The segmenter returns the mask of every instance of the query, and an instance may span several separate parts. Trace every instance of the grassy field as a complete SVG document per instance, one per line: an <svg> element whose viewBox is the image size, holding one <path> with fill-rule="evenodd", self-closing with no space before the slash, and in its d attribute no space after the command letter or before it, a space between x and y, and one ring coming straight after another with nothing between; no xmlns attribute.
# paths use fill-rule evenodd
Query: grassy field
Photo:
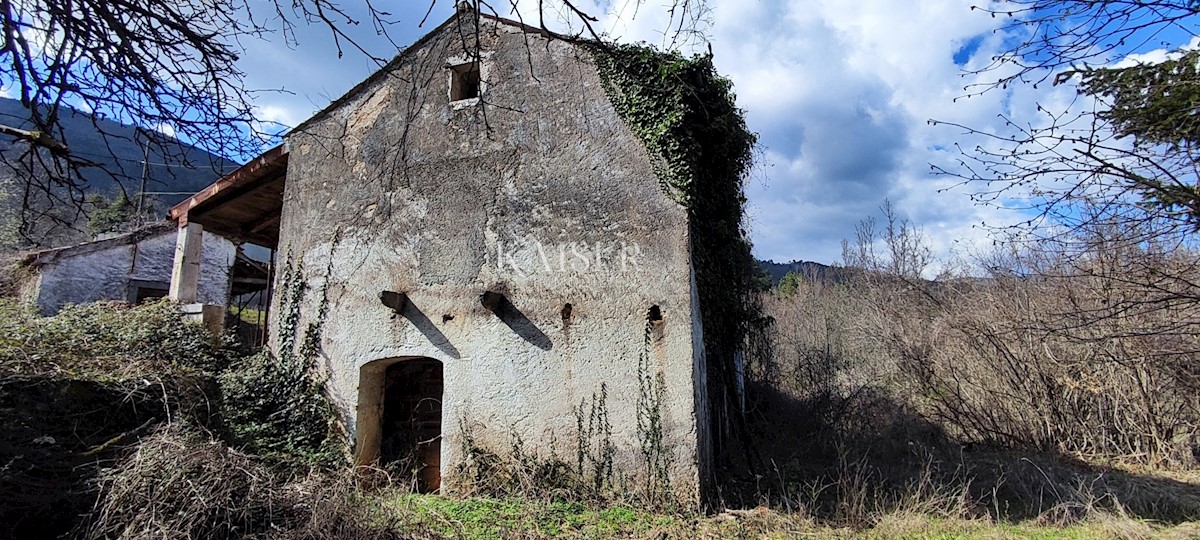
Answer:
<svg viewBox="0 0 1200 540"><path fill-rule="evenodd" d="M374 507L373 513L380 522L411 536L463 540L537 539L720 539L773 539L796 538L829 539L857 538L878 539L1131 539L1150 538L1179 539L1200 538L1200 523L1194 522L1169 526L1112 515L1097 515L1079 523L1066 526L1040 524L1035 521L1020 523L998 523L985 519L944 518L927 514L900 512L877 516L872 526L853 528L819 523L799 513L782 513L765 508L729 511L707 516L666 515L643 511L626 506L597 506L562 502L542 503L516 499L469 498L459 500L430 495L394 494L383 493L367 497L364 502Z"/></svg>

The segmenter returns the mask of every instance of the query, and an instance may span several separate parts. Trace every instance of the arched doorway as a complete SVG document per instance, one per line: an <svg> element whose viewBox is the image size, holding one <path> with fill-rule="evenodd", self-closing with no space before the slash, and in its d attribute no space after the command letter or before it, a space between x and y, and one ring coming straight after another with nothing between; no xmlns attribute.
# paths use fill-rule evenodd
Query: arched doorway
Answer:
<svg viewBox="0 0 1200 540"><path fill-rule="evenodd" d="M410 475L420 492L434 492L440 488L441 472L443 369L441 362L430 358L381 360L365 365L360 372L358 427L358 463L363 464L376 463L395 474Z"/></svg>

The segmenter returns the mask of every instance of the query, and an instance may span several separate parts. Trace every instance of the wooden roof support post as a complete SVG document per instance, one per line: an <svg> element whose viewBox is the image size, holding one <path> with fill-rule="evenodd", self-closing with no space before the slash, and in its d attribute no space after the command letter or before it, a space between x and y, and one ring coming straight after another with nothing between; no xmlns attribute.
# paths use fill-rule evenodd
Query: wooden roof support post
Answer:
<svg viewBox="0 0 1200 540"><path fill-rule="evenodd" d="M170 299L176 302L187 304L196 303L201 264L202 250L203 228L200 224L188 222L181 218L179 227L169 294Z"/></svg>

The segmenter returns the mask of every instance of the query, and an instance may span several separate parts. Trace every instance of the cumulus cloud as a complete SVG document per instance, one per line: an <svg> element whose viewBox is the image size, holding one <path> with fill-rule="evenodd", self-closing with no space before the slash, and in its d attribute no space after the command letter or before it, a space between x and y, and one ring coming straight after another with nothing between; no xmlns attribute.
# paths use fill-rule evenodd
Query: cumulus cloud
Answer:
<svg viewBox="0 0 1200 540"><path fill-rule="evenodd" d="M750 228L758 257L780 260L805 259L834 264L840 259L840 239L852 236L856 222L877 214L886 198L903 215L924 228L936 250L944 256L956 249L987 244L983 223L998 224L1020 218L992 208L972 205L964 192L949 190L955 181L930 175L930 164L952 165L958 154L954 143L975 144L957 130L927 123L930 119L963 124L994 132L1004 129L998 113L1025 115L1011 107L1036 107L1031 98L1013 96L1023 89L992 92L976 98L956 100L973 80L961 77L964 68L977 68L989 62L1004 37L994 32L999 22L955 0L929 0L916 4L885 1L713 0L707 34L718 70L734 81L740 107L746 111L749 127L759 133L763 151L748 187ZM659 5L643 3L635 17L624 2L590 6L603 15L596 27L618 40L671 46L673 24ZM537 1L520 3L524 18L537 17ZM684 50L696 51L696 43L685 43Z"/></svg>
<svg viewBox="0 0 1200 540"><path fill-rule="evenodd" d="M687 52L705 51L711 45L718 70L732 79L750 128L762 135L759 165L749 183L750 225L758 257L780 260L805 259L834 264L840 257L840 239L852 236L856 222L875 214L886 198L901 215L922 226L939 254L982 248L990 243L982 224L999 225L1024 219L1019 212L974 205L954 179L930 175L931 164L953 168L961 149L992 143L946 124L967 125L987 133L1002 134L1016 125L1038 126L1048 121L1038 108L1065 108L1078 97L1069 86L1016 86L965 99L965 86L996 79L1000 74L962 75L987 65L1009 37L998 30L1003 23L957 0L924 0L918 4L885 0L709 0L710 12L694 14L709 41L690 40L671 31L680 25L663 6L671 0L578 0L574 5L599 17L593 28L619 41L681 46ZM263 94L255 104L266 119L293 126L367 76L377 66L360 56L339 61L325 28L300 29L301 50L291 50L274 41L248 43L248 73L254 86L288 91ZM397 7L400 24L393 28L393 38L408 44L450 15L449 3L440 2L424 28L415 27L428 4ZM541 21L557 32L583 31L580 19L556 2L543 3L551 8ZM531 24L539 23L538 0L519 0L515 14ZM390 57L395 52L385 40L360 35L378 56ZM1146 52L1127 61L1149 61L1167 54L1165 50Z"/></svg>

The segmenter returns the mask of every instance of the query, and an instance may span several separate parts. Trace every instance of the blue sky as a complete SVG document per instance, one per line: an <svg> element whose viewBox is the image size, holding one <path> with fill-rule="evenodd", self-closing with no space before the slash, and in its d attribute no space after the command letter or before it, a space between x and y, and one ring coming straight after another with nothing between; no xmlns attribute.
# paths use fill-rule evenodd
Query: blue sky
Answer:
<svg viewBox="0 0 1200 540"><path fill-rule="evenodd" d="M970 8L970 1L930 0L909 3L890 0L712 0L711 24L705 28L718 70L732 79L750 128L761 135L762 154L748 186L750 226L757 256L782 261L796 259L838 263L841 239L853 237L856 222L877 214L887 198L902 216L921 226L938 256L986 251L992 243L981 224L998 225L1023 219L1017 212L973 204L952 179L930 175L930 164L949 165L957 159L955 144L969 148L982 143L949 126L929 124L930 119L959 123L998 133L1005 129L1000 113L1019 123L1041 123L1036 106L1065 107L1075 95L1071 86L1016 87L959 100L970 82L993 79L997 75L963 76L963 70L984 65L1009 37L997 31L1004 21ZM286 91L262 93L255 105L264 118L292 126L338 97L378 67L372 61L350 51L339 60L325 28L299 28L299 46L291 48L277 40L245 42L244 66L251 87ZM599 26L621 41L664 42L665 10L654 2L643 2L635 19L618 2L585 0L575 3L601 17ZM394 41L409 44L450 16L452 3L439 1L423 27L417 27L429 4L417 2L388 6L397 22L388 30ZM397 51L365 22L354 33L375 55L389 58ZM527 18L535 17L536 0L517 2ZM565 24L551 17L546 25L563 30ZM1162 52L1146 51L1147 60ZM1166 43L1183 36L1164 36Z"/></svg>

